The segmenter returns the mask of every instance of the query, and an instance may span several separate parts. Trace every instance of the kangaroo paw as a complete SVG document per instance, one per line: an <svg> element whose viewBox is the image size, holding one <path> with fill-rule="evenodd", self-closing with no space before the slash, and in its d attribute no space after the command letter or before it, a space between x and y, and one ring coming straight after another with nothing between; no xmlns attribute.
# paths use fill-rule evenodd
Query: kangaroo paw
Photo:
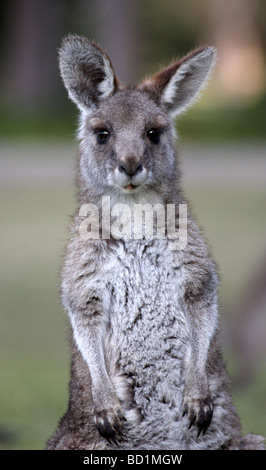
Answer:
<svg viewBox="0 0 266 470"><path fill-rule="evenodd" d="M108 440L112 444L118 445L117 441L117 437L120 433L121 429L121 420L123 416L121 409L117 410L118 409L107 409L109 410L95 411L94 416L94 420L97 428L100 435Z"/></svg>
<svg viewBox="0 0 266 470"><path fill-rule="evenodd" d="M204 435L212 420L213 408L211 399L209 397L204 399L198 398L200 399L187 398L184 400L183 411L183 415L188 414L189 425L189 429L194 425L198 427L198 432L197 436L198 438L202 431L203 435Z"/></svg>

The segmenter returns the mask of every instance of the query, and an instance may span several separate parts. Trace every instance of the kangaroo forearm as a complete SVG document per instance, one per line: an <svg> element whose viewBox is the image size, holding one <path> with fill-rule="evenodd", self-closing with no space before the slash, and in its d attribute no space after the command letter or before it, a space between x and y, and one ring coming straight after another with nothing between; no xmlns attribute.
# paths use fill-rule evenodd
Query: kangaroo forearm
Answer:
<svg viewBox="0 0 266 470"><path fill-rule="evenodd" d="M187 372L186 389L195 395L203 396L208 391L207 374L206 367L209 355L209 350L212 339L216 333L218 328L218 311L217 307L216 290L209 292L207 297L205 293L195 299L192 294L189 300L187 297L187 313L189 318L191 338L189 349L189 363Z"/></svg>
<svg viewBox="0 0 266 470"><path fill-rule="evenodd" d="M83 311L73 310L69 310L69 316L72 326L74 339L90 372L92 383L92 387L97 390L103 383L110 388L110 380L107 373L105 364L103 346L102 340L106 326L105 318L103 312L101 302L92 298L90 303L88 300L87 309Z"/></svg>

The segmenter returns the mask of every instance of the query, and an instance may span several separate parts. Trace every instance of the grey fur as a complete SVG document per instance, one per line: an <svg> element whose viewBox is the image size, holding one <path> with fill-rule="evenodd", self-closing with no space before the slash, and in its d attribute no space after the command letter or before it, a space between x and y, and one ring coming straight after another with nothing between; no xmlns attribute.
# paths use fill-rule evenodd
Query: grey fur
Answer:
<svg viewBox="0 0 266 470"><path fill-rule="evenodd" d="M189 212L187 228L187 246L181 250L170 250L171 238L158 239L155 235L149 239L83 239L78 232L84 215L75 215L72 229L73 234L67 249L62 277L62 301L69 314L71 329L72 362L69 405L55 433L48 442L48 449L121 449L218 449L263 448L262 437L249 435L242 439L239 418L232 402L229 380L221 353L219 319L217 303L217 273L206 243ZM177 228L179 204L185 203L180 187L178 161L174 149L174 130L172 117L188 106L204 83L214 62L215 52L213 48L200 48L136 87L126 88L115 77L110 60L99 47L83 38L69 36L63 43L60 54L60 67L62 76L70 96L82 111L80 129L80 151L78 179L80 204L94 204L100 211L102 196L109 196L111 207L118 202L133 207L133 203L175 204ZM151 129L160 129L159 142L153 142L148 136ZM98 131L109 131L104 144L97 141Z"/></svg>

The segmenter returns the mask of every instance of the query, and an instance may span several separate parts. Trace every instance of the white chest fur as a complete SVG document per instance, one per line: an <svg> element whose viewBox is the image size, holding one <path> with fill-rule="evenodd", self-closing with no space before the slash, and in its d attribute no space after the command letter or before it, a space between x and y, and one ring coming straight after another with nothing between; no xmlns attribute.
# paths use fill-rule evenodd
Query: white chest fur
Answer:
<svg viewBox="0 0 266 470"><path fill-rule="evenodd" d="M181 269L173 263L173 253L167 249L167 240L155 240L151 241L126 243L124 251L120 251L110 263L107 285L109 293L109 302L105 303L108 309L109 323L106 333L107 355L107 362L114 362L118 365L121 372L132 377L137 385L142 387L142 392L138 398L138 387L135 391L135 400L143 403L147 398L155 395L159 401L171 401L176 393L176 384L182 382L182 371L188 352L189 326L183 306L184 281Z"/></svg>

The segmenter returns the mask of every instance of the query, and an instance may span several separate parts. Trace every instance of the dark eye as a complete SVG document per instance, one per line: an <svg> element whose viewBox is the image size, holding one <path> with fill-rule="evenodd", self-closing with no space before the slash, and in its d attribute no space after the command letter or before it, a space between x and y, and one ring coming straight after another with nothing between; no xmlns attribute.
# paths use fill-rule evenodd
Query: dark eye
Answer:
<svg viewBox="0 0 266 470"><path fill-rule="evenodd" d="M147 136L152 143L154 143L158 144L160 140L160 135L161 133L159 129L156 129L152 128L147 132Z"/></svg>
<svg viewBox="0 0 266 470"><path fill-rule="evenodd" d="M103 144L108 140L110 133L105 129L100 129L102 130L98 130L96 131L97 139L98 143Z"/></svg>

